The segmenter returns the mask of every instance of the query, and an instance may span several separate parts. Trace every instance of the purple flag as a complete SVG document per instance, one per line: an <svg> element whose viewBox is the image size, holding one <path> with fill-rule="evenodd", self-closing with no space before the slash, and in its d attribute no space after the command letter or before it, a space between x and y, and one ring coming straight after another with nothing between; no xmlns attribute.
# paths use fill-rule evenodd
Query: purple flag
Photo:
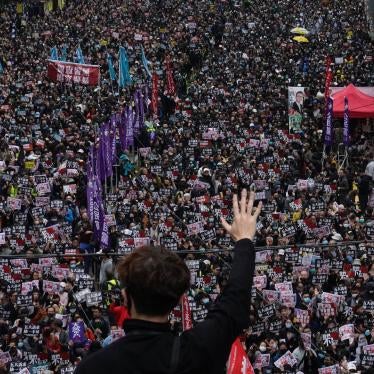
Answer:
<svg viewBox="0 0 374 374"><path fill-rule="evenodd" d="M141 130L144 126L144 97L141 90L138 91L139 99L139 126Z"/></svg>
<svg viewBox="0 0 374 374"><path fill-rule="evenodd" d="M105 155L105 145L103 141L102 140L102 131L100 128L100 133L99 142L96 153L96 174L100 179L101 180L105 180L107 176L106 174Z"/></svg>
<svg viewBox="0 0 374 374"><path fill-rule="evenodd" d="M85 336L85 328L84 323L85 322L82 321L78 322L70 322L69 325L69 339L73 341L75 343L83 343L87 340Z"/></svg>
<svg viewBox="0 0 374 374"><path fill-rule="evenodd" d="M333 141L333 100L330 96L327 100L328 100L327 104L326 121L324 144L327 146L331 146Z"/></svg>
<svg viewBox="0 0 374 374"><path fill-rule="evenodd" d="M127 113L127 118L126 137L126 150L129 147L134 145L134 113L132 108L128 106L126 109Z"/></svg>
<svg viewBox="0 0 374 374"><path fill-rule="evenodd" d="M344 102L344 118L343 137L343 142L346 147L348 147L350 142L349 135L349 112L348 99L349 98L345 97Z"/></svg>
<svg viewBox="0 0 374 374"><path fill-rule="evenodd" d="M140 124L139 118L140 112L139 114L140 110L139 105L140 105L139 94L139 89L137 89L134 95L135 110L134 115L134 121L133 130L135 135L139 134Z"/></svg>
<svg viewBox="0 0 374 374"><path fill-rule="evenodd" d="M121 150L123 151L127 149L126 146L126 137L127 119L127 114L125 109L120 116L119 133L119 138L121 146Z"/></svg>
<svg viewBox="0 0 374 374"><path fill-rule="evenodd" d="M103 177L102 176L103 171L101 165L101 159L100 154L101 156L100 148L100 144L96 145L95 145L93 149L93 174L91 175L96 175L101 181Z"/></svg>
<svg viewBox="0 0 374 374"><path fill-rule="evenodd" d="M94 218L94 213L93 208L94 210L94 205L93 200L94 194L93 187L94 189L93 183L91 178L88 178L87 183L86 193L87 203L87 209L90 222L92 223Z"/></svg>
<svg viewBox="0 0 374 374"><path fill-rule="evenodd" d="M112 161L112 152L111 133L110 135L111 130L111 126L109 122L108 122L104 124L103 140L104 142L105 158L106 176L108 177L112 175L113 174Z"/></svg>
<svg viewBox="0 0 374 374"><path fill-rule="evenodd" d="M105 218L105 214L102 214L101 217L103 221L102 223L100 237L100 248L108 248L109 244L109 232L107 223ZM104 211L104 207L102 207L103 211L103 213L105 213Z"/></svg>
<svg viewBox="0 0 374 374"><path fill-rule="evenodd" d="M98 154L98 159L100 167L98 168L100 172L99 174L101 178L99 179L103 180L112 175L113 172L112 167L112 148L110 132L110 126L109 122L102 124L100 131L99 147Z"/></svg>
<svg viewBox="0 0 374 374"><path fill-rule="evenodd" d="M147 115L148 114L149 106L149 100L148 102L149 98L149 89L147 85L145 85L144 88L144 102L146 110Z"/></svg>
<svg viewBox="0 0 374 374"><path fill-rule="evenodd" d="M89 152L89 158L87 164L87 185L86 192L87 204L87 208L89 219L92 224L93 221L93 193L94 195L93 186L93 181L94 169L93 165L94 159L93 152L94 154L93 146L91 146Z"/></svg>
<svg viewBox="0 0 374 374"><path fill-rule="evenodd" d="M94 235L95 239L99 241L101 238L101 228L103 221L102 215L102 211L101 207L102 205L101 188L99 179L95 175L93 183L93 204L93 227Z"/></svg>
<svg viewBox="0 0 374 374"><path fill-rule="evenodd" d="M116 131L117 119L117 115L112 115L110 122L110 127L111 145L111 165L113 166L115 160L116 154Z"/></svg>

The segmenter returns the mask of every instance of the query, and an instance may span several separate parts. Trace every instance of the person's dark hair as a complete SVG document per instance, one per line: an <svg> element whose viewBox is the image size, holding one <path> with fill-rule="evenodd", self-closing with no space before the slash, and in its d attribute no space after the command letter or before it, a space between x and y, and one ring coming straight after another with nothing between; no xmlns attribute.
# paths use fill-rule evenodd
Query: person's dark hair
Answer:
<svg viewBox="0 0 374 374"><path fill-rule="evenodd" d="M137 312L149 316L160 316L169 313L178 303L180 298L190 285L190 272L183 260L177 255L163 248L147 246L137 249L121 260L118 265L118 274L121 282L121 286L125 287L127 295L132 297Z"/></svg>

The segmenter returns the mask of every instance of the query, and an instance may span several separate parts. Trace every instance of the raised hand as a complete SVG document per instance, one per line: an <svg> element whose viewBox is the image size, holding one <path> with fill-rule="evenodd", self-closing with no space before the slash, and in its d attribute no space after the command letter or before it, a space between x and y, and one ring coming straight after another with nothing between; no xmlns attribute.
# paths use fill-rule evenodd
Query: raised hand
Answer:
<svg viewBox="0 0 374 374"><path fill-rule="evenodd" d="M255 196L255 193L251 190L248 202L247 201L247 190L243 189L241 195L240 206L239 208L238 197L236 194L233 197L233 209L234 217L233 221L231 225L223 218L221 218L222 225L226 231L230 234L234 241L238 241L242 239L248 239L253 240L256 230L256 225L257 219L261 211L262 206L262 202L259 203L253 214L252 213Z"/></svg>

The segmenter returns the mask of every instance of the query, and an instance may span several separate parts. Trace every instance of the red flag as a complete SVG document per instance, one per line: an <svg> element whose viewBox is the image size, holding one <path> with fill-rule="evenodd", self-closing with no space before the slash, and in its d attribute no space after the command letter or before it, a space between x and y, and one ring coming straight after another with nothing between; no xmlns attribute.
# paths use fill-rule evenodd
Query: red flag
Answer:
<svg viewBox="0 0 374 374"><path fill-rule="evenodd" d="M185 331L190 329L193 327L192 322L191 313L188 298L186 294L184 294L182 300L182 321L183 331Z"/></svg>
<svg viewBox="0 0 374 374"><path fill-rule="evenodd" d="M173 77L173 73L172 71L170 58L168 55L165 60L166 69L167 85L167 90L169 94L170 95L174 96L175 94L175 85Z"/></svg>
<svg viewBox="0 0 374 374"><path fill-rule="evenodd" d="M151 106L151 111L152 111L154 116L157 116L158 108L158 76L155 72L152 76L152 87Z"/></svg>
<svg viewBox="0 0 374 374"><path fill-rule="evenodd" d="M72 63L68 62L56 61L48 61L48 78L54 81L66 83L73 83L78 84L89 85L94 86L99 85L100 77L100 67L97 65L92 65Z"/></svg>
<svg viewBox="0 0 374 374"><path fill-rule="evenodd" d="M327 99L330 95L330 87L332 79L332 73L331 66L332 60L330 56L328 56L326 60L326 71L325 90L325 97L326 101Z"/></svg>
<svg viewBox="0 0 374 374"><path fill-rule="evenodd" d="M228 364L227 374L254 374L254 370L244 349L238 337L233 344L231 350L229 359Z"/></svg>

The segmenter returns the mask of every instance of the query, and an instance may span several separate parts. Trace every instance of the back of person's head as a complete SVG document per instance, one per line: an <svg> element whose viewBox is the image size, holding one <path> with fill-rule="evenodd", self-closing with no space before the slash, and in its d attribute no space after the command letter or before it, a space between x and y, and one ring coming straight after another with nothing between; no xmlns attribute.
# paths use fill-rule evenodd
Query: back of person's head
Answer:
<svg viewBox="0 0 374 374"><path fill-rule="evenodd" d="M120 261L118 267L118 274L122 285L125 289L127 298L133 301L136 312L148 316L162 316L168 314L178 304L179 300L184 293L190 286L190 273L184 261L177 255L162 248L147 246L137 249Z"/></svg>

